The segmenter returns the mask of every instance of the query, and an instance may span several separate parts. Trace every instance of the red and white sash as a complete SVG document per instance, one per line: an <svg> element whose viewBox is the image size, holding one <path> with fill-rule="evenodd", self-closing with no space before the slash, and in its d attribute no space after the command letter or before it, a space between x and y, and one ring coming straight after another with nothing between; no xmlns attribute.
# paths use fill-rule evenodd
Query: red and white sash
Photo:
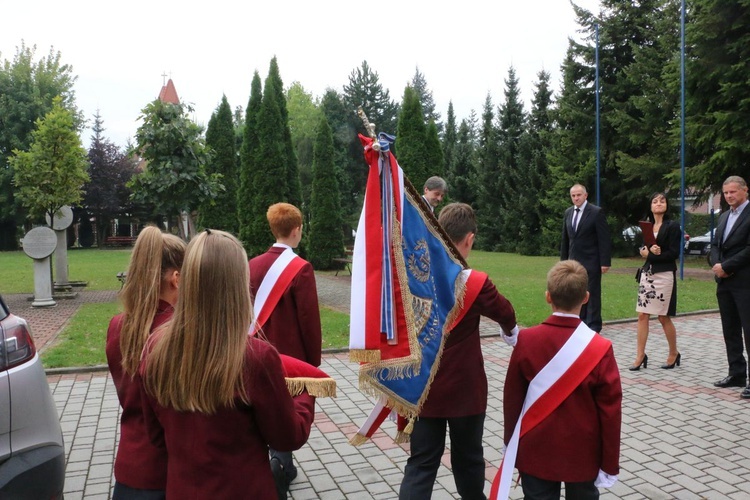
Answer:
<svg viewBox="0 0 750 500"><path fill-rule="evenodd" d="M507 446L503 459L490 491L490 500L508 499L520 438L551 414L575 389L592 371L610 348L611 342L596 333L582 322L558 352L530 382L524 404L510 441Z"/></svg>
<svg viewBox="0 0 750 500"><path fill-rule="evenodd" d="M274 310L278 302L297 274L307 262L295 254L291 248L286 248L278 257L269 269L257 291L254 302L253 311L254 323L250 333L253 336L266 322Z"/></svg>

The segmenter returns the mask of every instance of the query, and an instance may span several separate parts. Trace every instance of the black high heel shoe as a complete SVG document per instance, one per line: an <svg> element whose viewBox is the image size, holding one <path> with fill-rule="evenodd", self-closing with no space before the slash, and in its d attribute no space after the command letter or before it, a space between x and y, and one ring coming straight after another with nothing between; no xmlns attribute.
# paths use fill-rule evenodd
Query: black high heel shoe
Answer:
<svg viewBox="0 0 750 500"><path fill-rule="evenodd" d="M660 367L663 369L672 369L676 366L680 366L681 358L681 354L678 352L674 362L671 364L664 364Z"/></svg>
<svg viewBox="0 0 750 500"><path fill-rule="evenodd" d="M648 357L645 353L641 361L638 365L634 365L630 367L629 368L630 371L639 371L642 365L645 370L647 367L648 361ZM678 357L679 359L679 355L678 353Z"/></svg>

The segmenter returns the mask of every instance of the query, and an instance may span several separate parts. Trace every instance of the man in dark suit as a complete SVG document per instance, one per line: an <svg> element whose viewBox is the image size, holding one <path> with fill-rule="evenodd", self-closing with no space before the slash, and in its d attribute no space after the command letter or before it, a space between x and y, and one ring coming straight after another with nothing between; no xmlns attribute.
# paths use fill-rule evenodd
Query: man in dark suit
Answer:
<svg viewBox="0 0 750 500"><path fill-rule="evenodd" d="M750 349L750 209L748 209L748 188L745 180L738 176L730 176L723 183L723 195L730 209L720 216L709 256L709 260L717 282L717 300L719 307L728 361L728 376L716 382L715 387L745 387L741 394L743 399L750 399L750 386L746 386L747 378L747 363L743 353L743 332L745 345Z"/></svg>
<svg viewBox="0 0 750 500"><path fill-rule="evenodd" d="M570 207L565 211L560 254L562 260L572 259L581 263L588 273L588 289L590 296L588 303L583 305L580 316L587 326L596 332L600 332L602 327L601 310L601 276L608 271L611 265L611 242L610 233L603 210L599 207L587 202L587 192L585 186L576 183L570 190L570 195L574 206Z"/></svg>

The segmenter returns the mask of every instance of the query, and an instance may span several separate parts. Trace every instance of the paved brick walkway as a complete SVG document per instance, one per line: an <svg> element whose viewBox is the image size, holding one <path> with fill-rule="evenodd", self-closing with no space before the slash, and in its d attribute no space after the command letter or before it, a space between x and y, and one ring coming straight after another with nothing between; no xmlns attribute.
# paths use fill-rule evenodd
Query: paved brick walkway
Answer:
<svg viewBox="0 0 750 500"><path fill-rule="evenodd" d="M620 481L601 497L607 499L746 499L750 493L750 442L745 438L750 427L750 402L739 399L739 389L715 389L711 383L726 374L726 360L718 315L714 313L675 318L683 366L670 370L658 369L668 351L657 321L652 321L652 334L647 351L652 364L637 373L628 371L635 349L635 323L627 322L606 325L602 334L613 340L623 382L624 398ZM371 442L356 448L347 443L369 411L373 403L357 389L357 365L349 362L345 354L325 354L321 367L338 381L338 398L318 400L316 417L308 444L295 453L300 473L291 488L292 499L395 499L408 455L408 445L394 445L395 426L387 421ZM106 372L48 376L61 417L68 455L65 499L108 499L113 482L112 467L118 436L118 405L114 387ZM511 350L495 337L486 337L482 340L490 391L485 429L486 492L499 462L502 442L502 386ZM436 499L457 498L451 474L449 451L445 454L432 497ZM327 304L325 288L347 289L348 277L318 279L322 303ZM339 293L347 301L333 300L331 306L347 311L348 293ZM483 322L483 333L496 333L495 327ZM514 489L510 498L522 498L520 488Z"/></svg>

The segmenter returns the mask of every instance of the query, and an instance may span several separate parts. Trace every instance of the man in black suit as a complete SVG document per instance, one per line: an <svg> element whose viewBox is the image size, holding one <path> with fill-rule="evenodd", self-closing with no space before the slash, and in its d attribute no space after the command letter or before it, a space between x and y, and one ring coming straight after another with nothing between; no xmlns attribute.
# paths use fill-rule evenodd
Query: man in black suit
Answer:
<svg viewBox="0 0 750 500"><path fill-rule="evenodd" d="M717 282L717 300L719 307L728 362L728 376L714 383L715 387L745 387L741 394L743 399L750 399L750 386L746 386L747 376L747 365L743 349L743 333L746 348L750 348L750 209L748 209L748 188L745 180L738 176L730 176L724 181L722 191L730 210L720 216L708 259Z"/></svg>
<svg viewBox="0 0 750 500"><path fill-rule="evenodd" d="M579 315L587 326L596 332L600 332L602 327L601 310L601 276L608 271L611 265L611 242L610 233L603 210L599 207L586 201L588 194L584 185L576 184L570 188L570 194L573 205L565 211L560 254L562 260L572 259L581 263L588 273L588 289L590 296L588 303L584 304Z"/></svg>

